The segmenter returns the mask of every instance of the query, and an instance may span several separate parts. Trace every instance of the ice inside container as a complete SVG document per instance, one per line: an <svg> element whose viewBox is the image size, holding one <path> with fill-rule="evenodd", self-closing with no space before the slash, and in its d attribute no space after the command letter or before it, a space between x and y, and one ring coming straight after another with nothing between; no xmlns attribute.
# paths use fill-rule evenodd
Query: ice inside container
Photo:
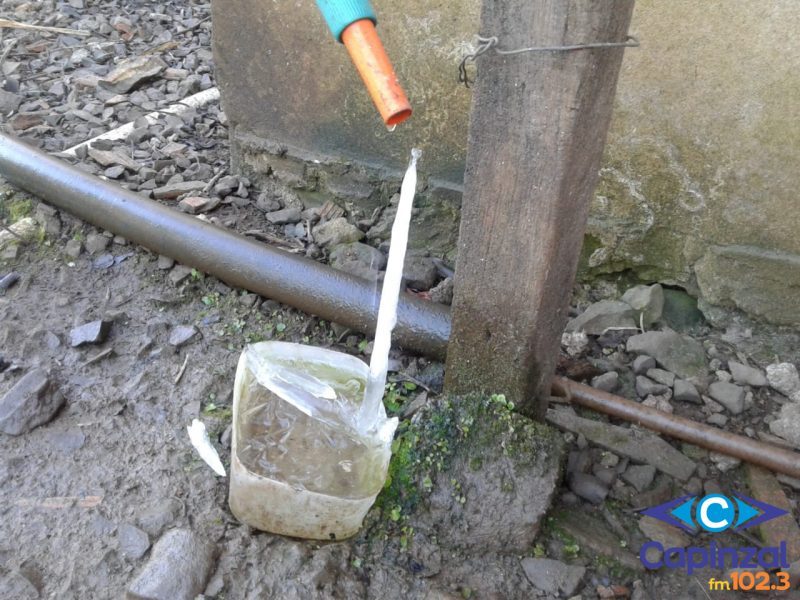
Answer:
<svg viewBox="0 0 800 600"><path fill-rule="evenodd" d="M397 418L387 419L382 407L373 422L360 429L358 421L359 409L364 397L368 368L359 358L334 351L284 342L263 342L246 347L240 365L241 376L237 382L238 408L235 422L238 460L250 471L266 478L282 482L294 488L342 498L364 498L378 493L384 483L391 453L390 449Z"/></svg>

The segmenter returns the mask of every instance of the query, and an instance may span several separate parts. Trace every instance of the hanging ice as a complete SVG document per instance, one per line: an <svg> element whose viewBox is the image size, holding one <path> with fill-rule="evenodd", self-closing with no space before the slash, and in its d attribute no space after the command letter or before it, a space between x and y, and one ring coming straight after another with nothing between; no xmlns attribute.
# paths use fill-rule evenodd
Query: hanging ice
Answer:
<svg viewBox="0 0 800 600"><path fill-rule="evenodd" d="M377 413L381 407L388 369L388 361L391 342L391 334L397 319L397 309L408 238L410 222L417 181L417 163L422 151L412 148L410 161L402 183L399 203L391 235L391 243L380 303L373 349L365 395L358 418L359 430L364 431L377 421Z"/></svg>

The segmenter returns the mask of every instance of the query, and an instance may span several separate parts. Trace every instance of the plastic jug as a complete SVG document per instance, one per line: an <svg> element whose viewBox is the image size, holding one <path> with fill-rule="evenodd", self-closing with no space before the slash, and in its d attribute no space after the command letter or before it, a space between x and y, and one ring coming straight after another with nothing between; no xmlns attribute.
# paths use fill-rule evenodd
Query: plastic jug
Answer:
<svg viewBox="0 0 800 600"><path fill-rule="evenodd" d="M235 380L229 505L236 518L254 528L295 537L330 540L346 538L356 533L385 481L391 453L391 443L398 419L387 419L382 406L374 423L363 433L356 424L363 399L369 368L357 357L329 350L285 342L263 342L247 346L241 356Z"/></svg>
<svg viewBox="0 0 800 600"><path fill-rule="evenodd" d="M378 314L374 349L369 367L357 357L329 350L285 342L263 342L245 347L238 365L234 393L231 474L229 504L234 515L241 521L259 529L290 536L326 540L343 539L356 533L385 482L397 418L387 419L382 400L388 368L388 356L396 315L413 200L417 181L416 164L421 152L414 149L402 184Z"/></svg>

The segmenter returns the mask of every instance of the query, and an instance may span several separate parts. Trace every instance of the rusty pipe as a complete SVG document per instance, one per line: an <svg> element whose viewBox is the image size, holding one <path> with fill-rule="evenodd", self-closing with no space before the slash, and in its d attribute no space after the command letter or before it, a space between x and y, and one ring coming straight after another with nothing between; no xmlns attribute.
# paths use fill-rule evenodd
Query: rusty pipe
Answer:
<svg viewBox="0 0 800 600"><path fill-rule="evenodd" d="M308 259L266 246L163 205L94 177L4 134L0 134L0 172L9 182L86 221L218 278L235 287L243 288L318 316L369 334L374 332L380 295L373 284ZM424 301L402 293L393 338L400 346L439 358L444 358L450 331L449 310L446 306Z"/></svg>
<svg viewBox="0 0 800 600"><path fill-rule="evenodd" d="M604 413L620 419L638 424L653 430L716 452L722 453L759 466L800 479L800 453L761 442L658 410L562 377L557 376L553 379L552 388L554 395L566 397L570 401L595 411Z"/></svg>

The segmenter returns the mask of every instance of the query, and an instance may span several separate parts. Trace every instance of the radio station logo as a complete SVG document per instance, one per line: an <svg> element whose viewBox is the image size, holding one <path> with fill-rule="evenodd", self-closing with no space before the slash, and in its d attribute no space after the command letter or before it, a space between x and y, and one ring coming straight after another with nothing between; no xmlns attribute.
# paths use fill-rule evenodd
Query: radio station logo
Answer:
<svg viewBox="0 0 800 600"><path fill-rule="evenodd" d="M729 530L742 531L788 514L785 510L745 496L712 494L703 497L693 496L684 496L652 508L644 509L641 513L692 533L718 534ZM707 546L697 546L666 548L658 541L645 542L638 556L647 569L667 568L685 570L687 575L707 567L718 569L759 569L767 578L772 570L789 569L786 541L772 547L729 547L712 540ZM782 590L789 585L787 572L778 571L779 582L760 589ZM733 589L729 587L712 587L716 585L731 585L731 582L712 579L709 583L711 589ZM747 589L733 581L737 589Z"/></svg>
<svg viewBox="0 0 800 600"><path fill-rule="evenodd" d="M698 500L698 496L684 496L658 506L643 510L642 514L647 515L688 531L693 532L699 529L712 533L717 533L732 529L738 531L759 525L788 513L783 509L743 496L726 496L712 493Z"/></svg>

